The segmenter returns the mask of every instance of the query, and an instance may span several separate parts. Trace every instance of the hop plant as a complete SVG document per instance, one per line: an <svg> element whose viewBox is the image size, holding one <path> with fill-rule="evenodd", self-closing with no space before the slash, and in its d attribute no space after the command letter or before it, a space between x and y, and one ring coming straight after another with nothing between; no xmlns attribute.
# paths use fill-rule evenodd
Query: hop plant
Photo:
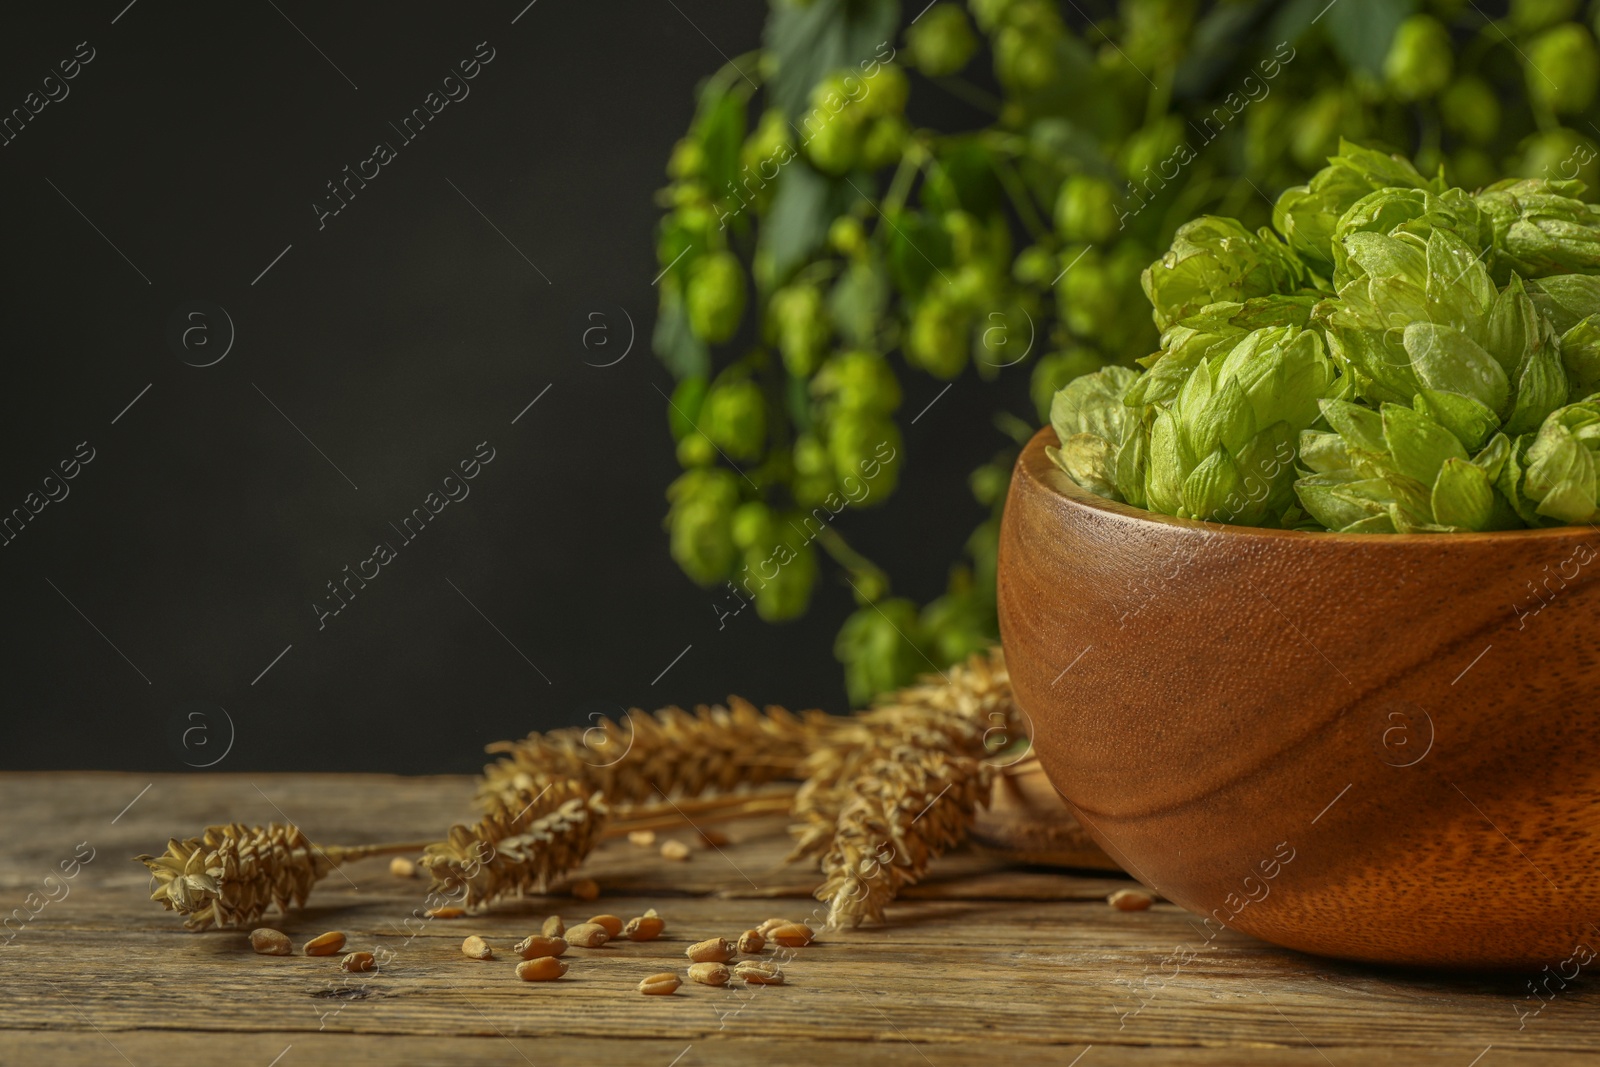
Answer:
<svg viewBox="0 0 1600 1067"><path fill-rule="evenodd" d="M1591 521L1597 509L1594 451L1600 444L1600 394L1569 404L1571 396L1600 384L1600 273L1580 273L1600 229L1574 184L1531 179L1492 185L1476 194L1428 180L1404 161L1380 162L1367 149L1349 143L1307 186L1284 192L1274 216L1286 231L1301 214L1300 236L1328 230L1328 243L1314 258L1333 267L1326 277L1308 268L1296 248L1276 243L1270 231L1254 237L1230 220L1203 218L1179 228L1171 250L1146 272L1145 286L1164 337L1143 375L1112 367L1069 383L1053 400L1052 421L1060 445L1047 453L1082 487L1103 496L1185 518L1358 533L1449 533ZM1381 174L1397 180L1351 200L1329 228L1324 216Z"/></svg>
<svg viewBox="0 0 1600 1067"><path fill-rule="evenodd" d="M1497 493L1489 521L1554 522L1522 488L1543 421L1600 387L1600 310L1590 277L1600 271L1592 195L1574 181L1600 182L1600 55L1580 0L1513 0L1507 12L1452 0L1335 5L1322 16L1293 18L1288 5L1112 0L1094 11L1059 0L941 0L924 10L886 0L773 0L761 51L736 57L701 83L691 127L670 153L657 242L660 302L652 343L675 380L668 422L684 476L671 483L667 524L674 558L693 580L713 585L751 560L731 517L749 503L784 522L825 505L838 516L756 599L762 617L782 621L806 611L816 581L848 583L855 611L835 647L857 701L950 662L996 628L992 579L1004 482L1031 425L1051 420L1055 394L1090 374L1058 453L1084 480L1121 499L1196 515L1288 525L1327 526L1292 487L1297 478L1370 482L1391 477L1414 435L1405 415L1389 416L1400 452L1380 433L1337 466L1345 442L1322 402L1408 410L1457 438L1438 471L1413 469L1399 491L1332 487L1317 504L1370 490L1359 509L1321 514L1375 527L1398 518L1411 527L1468 528L1482 511L1454 504L1453 485L1482 497L1478 465ZM950 568L947 586L916 602L854 547L856 508L890 508L889 527L919 521L893 511L901 472L933 452L970 446L971 488L987 515ZM1241 347L1328 383L1312 403L1250 404L1255 361L1229 355ZM946 385L995 397L997 432L940 428L948 399L912 426L900 403L920 409ZM919 121L951 98L962 99L961 128L930 128ZM866 462L879 471L864 499L851 492ZM1324 470L1297 454L1312 432ZM1130 417L1107 414L1118 397Z"/></svg>

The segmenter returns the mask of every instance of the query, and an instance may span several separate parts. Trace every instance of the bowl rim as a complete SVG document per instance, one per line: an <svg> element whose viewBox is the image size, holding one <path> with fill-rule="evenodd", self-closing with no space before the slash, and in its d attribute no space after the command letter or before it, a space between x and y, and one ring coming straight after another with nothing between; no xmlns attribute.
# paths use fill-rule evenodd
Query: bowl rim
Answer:
<svg viewBox="0 0 1600 1067"><path fill-rule="evenodd" d="M1101 512L1136 526L1167 528L1213 536L1265 539L1294 539L1327 544L1408 547L1426 544L1434 546L1573 539L1585 529L1600 535L1600 526L1590 524L1496 531L1441 534L1377 534L1275 529L1180 518L1159 513L1102 497L1079 486L1069 475L1054 464L1044 452L1047 445L1060 445L1052 427L1046 424L1022 448L1016 468L1039 487L1075 506Z"/></svg>

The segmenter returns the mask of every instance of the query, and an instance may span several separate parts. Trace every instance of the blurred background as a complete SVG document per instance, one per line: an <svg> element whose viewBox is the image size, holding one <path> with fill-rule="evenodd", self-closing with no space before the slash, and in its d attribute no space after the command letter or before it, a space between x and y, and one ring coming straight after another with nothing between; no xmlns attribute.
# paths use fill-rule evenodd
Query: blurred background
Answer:
<svg viewBox="0 0 1600 1067"><path fill-rule="evenodd" d="M992 640L993 523L1016 448L1043 419L1051 392L1077 373L1148 354L1157 341L1137 278L1183 220L1210 210L1263 226L1280 191L1310 176L1344 136L1407 155L1471 188L1508 174L1591 178L1596 162L1594 12L1584 2L999 0L931 4L852 0L597 2L315 6L283 0L230 6L112 2L12 13L0 49L0 186L6 196L8 387L0 401L0 586L12 611L6 645L5 768L476 771L486 742L641 707L747 699L839 711ZM896 457L881 491L839 514L773 591L746 608L730 584L836 487L860 449L892 440Z"/></svg>

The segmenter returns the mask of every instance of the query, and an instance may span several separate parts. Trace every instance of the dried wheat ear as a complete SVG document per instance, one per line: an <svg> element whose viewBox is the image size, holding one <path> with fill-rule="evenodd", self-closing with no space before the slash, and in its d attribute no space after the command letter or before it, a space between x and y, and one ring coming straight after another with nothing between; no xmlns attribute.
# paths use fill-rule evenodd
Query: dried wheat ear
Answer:
<svg viewBox="0 0 1600 1067"><path fill-rule="evenodd" d="M202 837L168 841L167 851L160 856L141 855L135 858L149 868L157 884L150 898L185 917L185 926L193 930L253 924L274 904L282 911L304 904L314 884L341 863L370 856L419 851L423 846L417 843L322 848L312 843L295 825L249 826L236 823L206 827Z"/></svg>
<svg viewBox="0 0 1600 1067"><path fill-rule="evenodd" d="M803 769L808 778L796 796L793 859L816 856L825 879L814 895L829 906L829 928L884 921L884 908L905 886L921 880L933 859L965 838L978 804L988 804L995 769L994 742L1024 738L1023 718L1013 699L1003 656L998 646L936 677L883 698L840 733L836 742L812 752Z"/></svg>

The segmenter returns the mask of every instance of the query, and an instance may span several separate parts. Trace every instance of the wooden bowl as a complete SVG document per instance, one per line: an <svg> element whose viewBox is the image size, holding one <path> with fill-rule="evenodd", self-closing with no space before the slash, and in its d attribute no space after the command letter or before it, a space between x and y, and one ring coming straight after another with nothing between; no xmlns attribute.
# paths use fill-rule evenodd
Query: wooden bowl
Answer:
<svg viewBox="0 0 1600 1067"><path fill-rule="evenodd" d="M1554 966L1566 979L1600 950L1600 582L1600 533L1593 527L1455 535L1348 535L1253 529L1173 519L1098 498L1077 487L1043 452L1055 435L1046 428L1026 446L1016 466L1002 527L997 591L1009 674L1044 767L1076 816L1113 859L1155 891L1207 918L1197 944L1227 926L1294 949L1362 961L1480 967Z"/></svg>

